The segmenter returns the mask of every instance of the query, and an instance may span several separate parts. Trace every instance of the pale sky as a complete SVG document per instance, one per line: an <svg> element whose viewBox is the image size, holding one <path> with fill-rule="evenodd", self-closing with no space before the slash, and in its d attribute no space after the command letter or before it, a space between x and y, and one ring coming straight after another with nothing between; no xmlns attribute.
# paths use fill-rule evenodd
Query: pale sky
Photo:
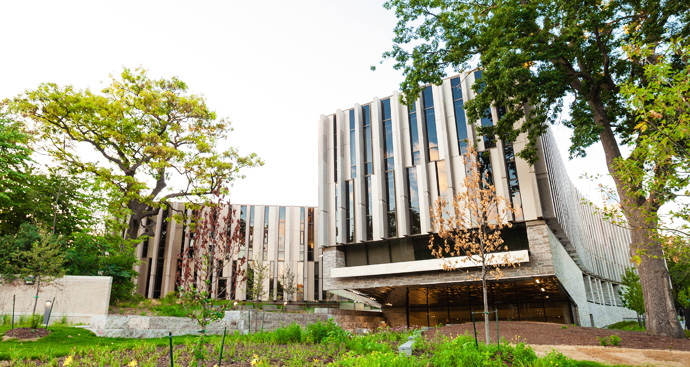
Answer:
<svg viewBox="0 0 690 367"><path fill-rule="evenodd" d="M99 91L112 73L118 73L125 67L144 66L152 77L178 77L187 83L192 92L204 95L210 108L231 121L234 128L228 143L244 154L255 152L266 162L263 167L244 170L246 178L233 184L230 200L237 203L317 206L317 124L319 116L371 101L374 96L389 96L397 89L403 77L389 62L379 65L382 53L391 47L395 22L395 14L382 8L383 1L350 0L344 1L110 1L85 1L0 1L0 33L3 37L0 65L0 99L13 97L46 81ZM567 169L579 188L593 198L598 197L593 184L577 178L584 173L607 173L601 147L596 145L587 158L568 162ZM568 129L559 126L555 130L562 154L567 162ZM377 71L370 71L370 65L377 65Z"/></svg>

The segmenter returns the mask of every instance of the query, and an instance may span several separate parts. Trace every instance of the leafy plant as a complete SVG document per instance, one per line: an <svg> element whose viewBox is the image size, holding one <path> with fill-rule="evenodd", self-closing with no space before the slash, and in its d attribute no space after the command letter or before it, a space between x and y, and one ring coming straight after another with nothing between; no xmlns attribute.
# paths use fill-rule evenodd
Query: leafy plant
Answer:
<svg viewBox="0 0 690 367"><path fill-rule="evenodd" d="M620 343L621 339L619 336L615 335L611 335L610 337L609 335L609 342L611 345L618 346Z"/></svg>
<svg viewBox="0 0 690 367"><path fill-rule="evenodd" d="M600 344L603 346L607 346L608 344L608 338L606 337L597 337L597 340L598 338Z"/></svg>

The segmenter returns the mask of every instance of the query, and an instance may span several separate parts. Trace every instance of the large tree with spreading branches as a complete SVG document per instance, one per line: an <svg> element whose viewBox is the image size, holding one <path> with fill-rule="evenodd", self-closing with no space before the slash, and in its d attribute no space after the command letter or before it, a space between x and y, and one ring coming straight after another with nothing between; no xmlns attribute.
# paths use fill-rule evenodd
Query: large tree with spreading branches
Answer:
<svg viewBox="0 0 690 367"><path fill-rule="evenodd" d="M239 177L239 169L262 164L254 154L242 156L233 148L223 150L221 146L231 130L229 122L216 116L202 96L190 93L187 84L175 77L168 79L153 79L141 68L132 70L125 68L119 76L111 76L110 83L99 94L88 90L78 90L71 86L61 87L53 83L46 83L15 98L10 105L13 112L35 125L53 159L81 173L91 174L98 184L112 194L111 214L127 221L126 234L129 239L135 239L142 235L150 235L155 227L155 217L168 200L208 195L215 191L224 190L230 182Z"/></svg>
<svg viewBox="0 0 690 367"><path fill-rule="evenodd" d="M649 147L644 139L649 130L640 129L638 110L629 104L621 94L621 86L631 83L644 86L648 83L644 71L644 64L652 62L675 38L686 44L689 31L690 4L686 1L622 0L571 1L477 0L389 0L384 7L394 10L398 19L392 50L384 54L384 58L395 60L395 68L403 70L404 78L400 88L413 101L425 83L440 84L447 71L482 70L482 83L474 86L476 98L464 104L470 121L477 121L490 105L504 106L507 110L495 126L478 128L480 134L496 134L511 143L523 132L530 142L518 155L532 163L536 160L537 139L550 124L562 118L563 103L570 103L570 116L562 121L573 130L570 149L571 155L583 156L586 148L596 143L601 144L609 171L615 183L623 214L631 225L631 254L636 260L644 294L648 333L682 338L683 333L677 320L667 270L663 259L661 242L656 233L659 208L674 197L674 193L687 183L679 179L672 160L659 160L647 153ZM652 50L641 57L627 54L624 47L638 43ZM647 181L628 173L646 172ZM632 153L624 156L622 147Z"/></svg>

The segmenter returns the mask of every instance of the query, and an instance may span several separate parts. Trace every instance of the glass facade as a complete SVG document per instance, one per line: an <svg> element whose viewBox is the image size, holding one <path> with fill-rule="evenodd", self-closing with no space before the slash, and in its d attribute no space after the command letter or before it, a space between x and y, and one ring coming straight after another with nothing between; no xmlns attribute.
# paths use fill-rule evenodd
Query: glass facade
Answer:
<svg viewBox="0 0 690 367"><path fill-rule="evenodd" d="M161 222L161 229L158 246L158 251L156 255L157 260L156 267L156 278L154 283L153 298L160 298L161 294L161 290L163 277L163 273L165 257L166 243L168 227L170 225L168 221L171 216L171 211L169 208L165 208L165 213Z"/></svg>
<svg viewBox="0 0 690 367"><path fill-rule="evenodd" d="M416 109L415 103L412 103L408 108L408 112L410 135L411 144L412 152L412 164L417 165L421 162L421 158L420 151L421 150L419 138Z"/></svg>
<svg viewBox="0 0 690 367"><path fill-rule="evenodd" d="M372 154L372 143L371 120L370 105L362 106L362 121L363 141L365 146L364 153L364 172L365 180L364 180L366 196L365 209L365 227L365 239L369 240L373 239L373 223L372 214L373 210L372 193L372 177L373 171Z"/></svg>
<svg viewBox="0 0 690 367"><path fill-rule="evenodd" d="M536 283L535 279L523 279L515 281L490 281L487 288L489 311L498 311L498 319L504 321L535 321L566 324L574 323L570 300L561 285L555 277L539 278L540 282ZM472 311L476 320L483 317L483 295L481 282L469 282L458 285L434 287L421 287L407 288L407 313L409 326L433 326L462 323L472 321ZM492 313L491 320L496 317Z"/></svg>
<svg viewBox="0 0 690 367"><path fill-rule="evenodd" d="M355 126L355 114L354 110L350 110L349 113L350 150L351 179L356 177L356 149Z"/></svg>
<svg viewBox="0 0 690 367"><path fill-rule="evenodd" d="M426 132L426 136L428 153L428 161L435 161L439 159L439 150L434 107L432 86L426 87L422 93L422 100L424 112L423 114L424 118L424 124Z"/></svg>
<svg viewBox="0 0 690 367"><path fill-rule="evenodd" d="M345 226L347 230L346 242L350 243L354 242L355 232L354 200L354 180L346 181L346 193L345 203L346 221Z"/></svg>
<svg viewBox="0 0 690 367"><path fill-rule="evenodd" d="M418 188L416 167L407 168L408 184L408 202L410 226L410 234L417 234L421 233L420 214L420 209L418 192Z"/></svg>
<svg viewBox="0 0 690 367"><path fill-rule="evenodd" d="M494 183L493 176L493 172L490 155L489 151L477 152L477 156L479 167L479 172L482 178L480 184L483 190L485 188L485 184L488 185L493 185Z"/></svg>
<svg viewBox="0 0 690 367"><path fill-rule="evenodd" d="M402 262L435 259L428 247L430 238L426 235L419 235L409 237L395 238L378 241L372 241L344 246L345 254L346 266L359 266ZM529 247L525 223L517 223L511 228L504 228L501 233L501 237L509 251L529 250ZM503 246L497 253L504 251Z"/></svg>
<svg viewBox="0 0 690 367"><path fill-rule="evenodd" d="M254 224L255 210L254 206L250 206L249 223L248 245L247 256L248 260L253 258L253 254Z"/></svg>
<svg viewBox="0 0 690 367"><path fill-rule="evenodd" d="M395 195L394 160L392 121L390 98L381 101L382 118L384 131L384 149L385 185L386 191L385 195L386 201L386 220L388 237L397 237L397 225Z"/></svg>
<svg viewBox="0 0 690 367"><path fill-rule="evenodd" d="M493 120L491 114L491 110L487 109L484 113L481 118L481 125L484 127L488 127L493 126ZM495 140L494 136L490 135L484 135L483 139L484 141L485 148L491 148L495 147ZM480 81L482 77L482 71L475 71L475 83ZM479 92L480 94L483 89L484 83L481 82Z"/></svg>
<svg viewBox="0 0 690 367"><path fill-rule="evenodd" d="M306 218L305 217L306 215L304 207L300 208L300 242L299 261L304 261L305 245L305 222Z"/></svg>
<svg viewBox="0 0 690 367"><path fill-rule="evenodd" d="M264 210L264 230L263 243L262 256L262 260L265 261L268 259L268 246L269 224L269 207L265 205Z"/></svg>
<svg viewBox="0 0 690 367"><path fill-rule="evenodd" d="M512 205L515 210L514 217L515 221L520 221L524 220L522 209L521 197L514 151L513 145L511 143L507 143L504 138L503 145L503 150L506 167L506 176L508 180L508 187ZM497 110L499 121L506 114L506 110L504 106L498 106Z"/></svg>
<svg viewBox="0 0 690 367"><path fill-rule="evenodd" d="M337 171L338 163L338 151L337 128L337 120L336 116L333 116L333 122L332 126L333 132L333 144L334 150L333 148L334 154L333 158L334 166L333 164L334 170L334 182L338 183L338 169Z"/></svg>
<svg viewBox="0 0 690 367"><path fill-rule="evenodd" d="M447 175L445 161L441 160L435 162L436 178L437 188L436 186L438 196L444 195L447 192L448 188Z"/></svg>
<svg viewBox="0 0 690 367"><path fill-rule="evenodd" d="M461 81L459 77L451 79L451 88L452 92L454 113L456 126L458 145L460 154L465 154L468 141L467 123L464 110L464 106L461 87Z"/></svg>
<svg viewBox="0 0 690 367"><path fill-rule="evenodd" d="M285 249L286 215L286 207L279 207L279 215L278 238L278 261L285 261Z"/></svg>
<svg viewBox="0 0 690 367"><path fill-rule="evenodd" d="M314 243L315 239L314 232L314 208L308 208L307 213L308 211L308 221L307 226L308 224L307 237L307 261L314 261Z"/></svg>
<svg viewBox="0 0 690 367"><path fill-rule="evenodd" d="M238 255L241 258L245 256L246 246L246 229L247 225L246 221L247 217L247 206L241 206L240 209L239 232L239 240L240 246L239 250Z"/></svg>

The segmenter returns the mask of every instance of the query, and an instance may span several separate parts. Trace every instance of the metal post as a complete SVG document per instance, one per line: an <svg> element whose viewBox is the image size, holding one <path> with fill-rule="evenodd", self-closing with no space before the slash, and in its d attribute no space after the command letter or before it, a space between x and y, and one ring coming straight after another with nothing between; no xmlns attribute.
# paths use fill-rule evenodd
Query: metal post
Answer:
<svg viewBox="0 0 690 367"><path fill-rule="evenodd" d="M48 326L51 313L52 315L52 310L54 306L55 301L55 297L54 297L51 303L51 306L48 313L48 317L47 320L45 329L46 328L47 330Z"/></svg>
<svg viewBox="0 0 690 367"><path fill-rule="evenodd" d="M226 331L227 327L224 327L224 331L223 335L220 349L220 353L218 362L218 366L221 366L223 352L225 336L226 336Z"/></svg>
<svg viewBox="0 0 690 367"><path fill-rule="evenodd" d="M473 325L474 332L475 344L478 350L478 348L477 334L475 320L474 316L474 312L473 311L469 311L471 312L471 316Z"/></svg>
<svg viewBox="0 0 690 367"><path fill-rule="evenodd" d="M15 305L16 295L13 295L13 303L12 312L11 329L15 328L14 327L14 321Z"/></svg>
<svg viewBox="0 0 690 367"><path fill-rule="evenodd" d="M169 347L170 361L170 366L173 367L174 367L173 353L173 349L172 334L173 333L169 332L169 343L170 349Z"/></svg>

